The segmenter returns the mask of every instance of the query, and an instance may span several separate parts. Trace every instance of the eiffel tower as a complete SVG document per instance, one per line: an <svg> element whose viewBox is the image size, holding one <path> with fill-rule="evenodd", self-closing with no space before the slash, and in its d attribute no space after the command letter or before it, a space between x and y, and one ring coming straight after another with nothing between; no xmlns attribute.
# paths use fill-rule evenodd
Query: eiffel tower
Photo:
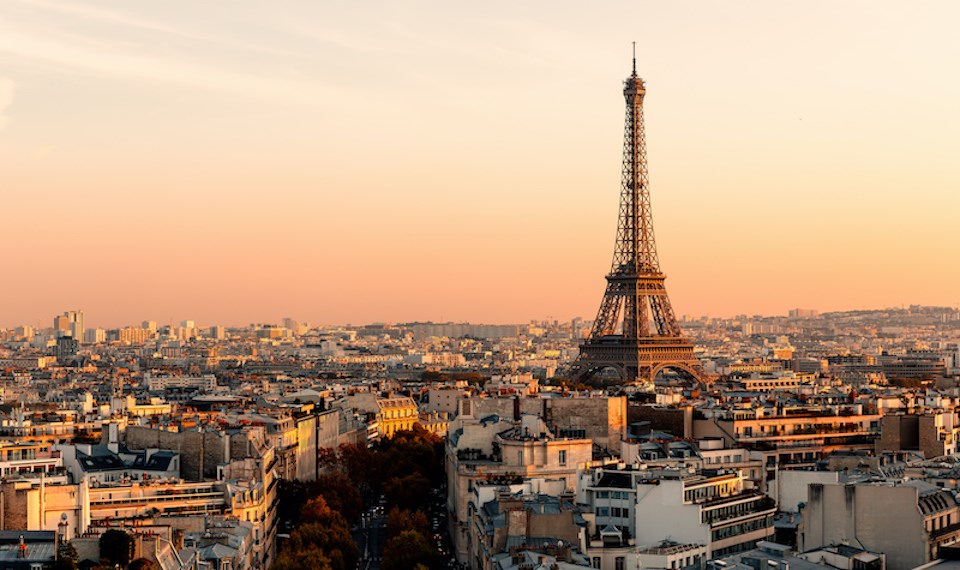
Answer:
<svg viewBox="0 0 960 570"><path fill-rule="evenodd" d="M652 222L643 116L644 82L637 74L635 53L632 73L623 84L626 109L622 177L616 243L610 272L606 277L607 285L598 314L589 337L580 347L580 355L571 370L571 377L583 381L589 379L605 368L616 369L622 383L652 382L658 373L666 368L705 383L706 376L699 361L694 354L692 341L683 336L664 286L665 276L660 269Z"/></svg>

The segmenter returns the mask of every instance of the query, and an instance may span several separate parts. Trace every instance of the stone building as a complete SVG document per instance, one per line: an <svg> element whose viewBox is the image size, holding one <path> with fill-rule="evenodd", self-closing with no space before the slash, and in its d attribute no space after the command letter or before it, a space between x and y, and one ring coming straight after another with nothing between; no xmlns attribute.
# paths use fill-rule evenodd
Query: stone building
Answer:
<svg viewBox="0 0 960 570"><path fill-rule="evenodd" d="M572 503L573 494L563 497L529 491L532 484L511 486L489 485L479 485L474 488L474 502L480 506L473 514L470 526L470 567L485 570L495 570L498 555L520 548L550 550L550 554L565 561L573 560L575 552L585 541L589 521L584 518L581 508Z"/></svg>
<svg viewBox="0 0 960 570"><path fill-rule="evenodd" d="M937 487L920 481L911 481L906 483L809 484L807 502L800 510L801 518L798 534L798 550L805 551L835 544L847 544L870 551L885 553L887 566L890 570L908 570L937 559L940 547L953 544L960 540L960 506L952 494Z"/></svg>
<svg viewBox="0 0 960 570"><path fill-rule="evenodd" d="M446 447L448 494L447 504L455 553L461 562L467 561L469 549L469 525L473 515L479 507L471 500L475 484L487 482L516 483L533 478L557 481L563 490L572 492L576 487L578 470L592 460L593 441L585 438L556 437L539 417L526 415L516 422L506 421L495 415L478 418L462 413L452 424Z"/></svg>
<svg viewBox="0 0 960 570"><path fill-rule="evenodd" d="M467 401L472 406L471 415L481 417L493 414L518 421L523 414L539 416L546 424L550 432L563 436L590 439L599 447L607 450L614 455L620 454L620 442L627 436L627 405L625 396L569 397L553 397L549 395L542 395L535 397L481 397L475 396L461 401L460 414L464 413L463 407Z"/></svg>
<svg viewBox="0 0 960 570"><path fill-rule="evenodd" d="M877 445L877 451L920 451L928 459L957 453L957 440L960 435L960 427L957 413L941 411L921 414L888 414L881 419L881 435Z"/></svg>

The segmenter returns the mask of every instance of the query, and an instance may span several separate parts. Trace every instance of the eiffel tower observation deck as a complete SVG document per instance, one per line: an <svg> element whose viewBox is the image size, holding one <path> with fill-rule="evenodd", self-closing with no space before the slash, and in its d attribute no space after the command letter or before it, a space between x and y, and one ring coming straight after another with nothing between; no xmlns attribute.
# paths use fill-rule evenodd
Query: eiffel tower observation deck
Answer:
<svg viewBox="0 0 960 570"><path fill-rule="evenodd" d="M707 379L689 338L684 337L676 318L664 285L665 279L657 254L652 220L643 115L643 102L646 91L644 81L637 75L635 55L632 73L623 84L626 110L621 189L616 240L611 269L606 277L607 286L589 338L580 347L580 354L569 373L572 378L583 381L589 380L605 369L617 371L620 383L650 383L663 371L669 369L683 376L703 383Z"/></svg>

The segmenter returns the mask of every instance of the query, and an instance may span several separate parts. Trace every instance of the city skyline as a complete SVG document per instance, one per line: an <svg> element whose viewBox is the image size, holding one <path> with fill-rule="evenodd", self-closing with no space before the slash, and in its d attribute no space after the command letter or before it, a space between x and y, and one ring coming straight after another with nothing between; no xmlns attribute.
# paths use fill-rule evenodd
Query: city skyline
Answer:
<svg viewBox="0 0 960 570"><path fill-rule="evenodd" d="M501 322L457 320L448 319L444 320L416 319L390 321L384 320L361 322L316 322L298 319L296 315L288 315L260 320L239 320L235 322L218 322L197 320L185 315L161 321L151 317L134 318L128 322L101 322L95 319L86 320L90 316L81 309L63 311L53 314L46 320L41 318L12 325L0 325L0 329L11 330L18 327L30 327L36 331L51 330L56 334L58 320L69 314L80 312L85 331L129 329L159 330L169 327L176 328L209 329L215 327L225 327L233 329L246 329L252 327L286 327L286 321L292 321L299 325L314 328L360 327L383 325L390 326L416 324L458 324L484 326L503 326L550 323L568 324L575 320L584 323L593 322L593 317L584 315L575 316L569 319L560 319L553 316L544 316L532 318L525 321ZM680 323L707 320L730 321L787 318L819 318L835 314L866 312L906 311L914 308L929 309L945 308L960 312L960 307L913 304L898 306L840 309L833 311L820 311L814 308L794 307L778 314L742 313L726 315L710 314L689 314L677 315Z"/></svg>
<svg viewBox="0 0 960 570"><path fill-rule="evenodd" d="M960 200L949 184L956 179L957 80L945 71L960 51L948 27L959 9L950 3L860 3L739 4L733 9L709 5L610 4L584 13L574 4L536 3L489 15L446 5L384 4L375 15L359 7L298 4L287 13L251 5L220 13L214 5L99 3L60 5L38 0L16 0L0 10L0 191L4 204L5 279L0 328L49 321L67 308L82 308L90 325L110 327L150 318L227 325L275 321L286 315L318 323L440 321L505 323L594 316L614 235L622 126L620 84L629 69L630 41L638 41L638 73L646 80L652 201L664 269L677 315L783 314L797 305L824 311L922 304L957 307L954 219ZM889 277L893 267L912 279Z"/></svg>

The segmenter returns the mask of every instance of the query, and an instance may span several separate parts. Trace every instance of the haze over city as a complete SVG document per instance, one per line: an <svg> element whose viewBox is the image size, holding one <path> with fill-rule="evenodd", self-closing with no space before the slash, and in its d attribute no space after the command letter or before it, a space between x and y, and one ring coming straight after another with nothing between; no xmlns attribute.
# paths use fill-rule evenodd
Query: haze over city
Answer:
<svg viewBox="0 0 960 570"><path fill-rule="evenodd" d="M444 320L502 323L595 316L609 266L617 212L623 125L622 81L630 69L630 42L637 41L638 74L647 81L646 120L654 222L668 290L677 314L781 314L798 305L822 311L921 304L957 306L960 265L956 264L960 81L951 70L960 55L954 29L960 9L950 2L659 3L617 2L591 6L568 2L479 5L446 3L366 3L222 4L13 0L0 5L0 234L5 245L0 327L43 321L68 308L83 309L91 326L115 326L147 320L237 324L293 317L320 323Z"/></svg>
<svg viewBox="0 0 960 570"><path fill-rule="evenodd" d="M942 2L544 2L187 2L183 0L5 0L0 9L0 569L29 570L956 570L960 564L960 308L957 219L960 142L958 4Z"/></svg>

